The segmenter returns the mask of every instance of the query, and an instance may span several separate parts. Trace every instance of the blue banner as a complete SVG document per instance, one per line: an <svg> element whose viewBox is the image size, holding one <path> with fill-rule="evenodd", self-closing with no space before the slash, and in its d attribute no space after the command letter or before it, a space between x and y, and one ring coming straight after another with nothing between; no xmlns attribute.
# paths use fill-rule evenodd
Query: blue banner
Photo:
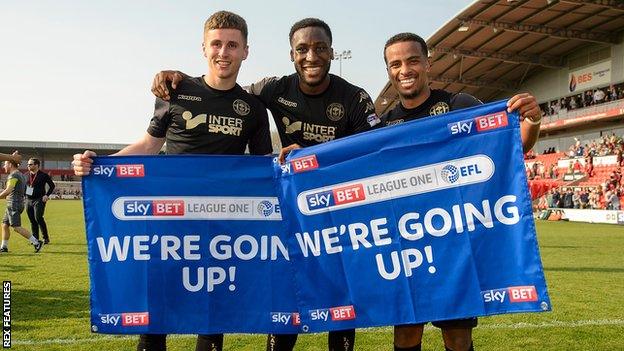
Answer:
<svg viewBox="0 0 624 351"><path fill-rule="evenodd" d="M83 178L84 198L91 285L91 319L93 331L104 333L173 333L268 332L293 333L299 330L298 318L291 269L287 262L288 252L274 181L272 159L268 157L244 156L163 156L125 157L96 157L91 175Z"/></svg>
<svg viewBox="0 0 624 351"><path fill-rule="evenodd" d="M288 227L291 264L295 267L295 282L302 326L311 331L315 331L445 320L504 313L551 310L540 259L524 167L518 113L507 113L505 101L406 123L295 151L276 171L281 180L282 214Z"/></svg>
<svg viewBox="0 0 624 351"><path fill-rule="evenodd" d="M91 319L93 331L104 333L297 333L442 320L503 313L551 310L540 260L524 170L517 114L508 114L501 102L365 133L293 152L285 165L277 165L270 157L242 156L157 156L96 158L91 175L83 178L83 185L91 284Z"/></svg>

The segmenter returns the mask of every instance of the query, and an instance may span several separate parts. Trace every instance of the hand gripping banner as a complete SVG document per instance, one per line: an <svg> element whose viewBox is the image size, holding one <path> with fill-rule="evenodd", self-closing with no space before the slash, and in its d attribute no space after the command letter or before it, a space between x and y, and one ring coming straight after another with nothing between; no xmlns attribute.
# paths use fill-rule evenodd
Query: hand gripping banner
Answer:
<svg viewBox="0 0 624 351"><path fill-rule="evenodd" d="M83 179L91 285L91 319L93 331L105 333L297 333L411 323L505 313L551 310L539 255L522 158L517 115L506 113L502 102L361 134L293 152L286 165L276 165L270 157L240 156L157 156L96 158L91 175Z"/></svg>
<svg viewBox="0 0 624 351"><path fill-rule="evenodd" d="M505 102L498 102L353 136L293 152L285 165L275 168L281 180L282 215L288 226L291 265L295 267L295 283L302 328L311 331L331 330L435 321L514 312L544 311L551 309L538 249L524 168L518 113L507 113Z"/></svg>

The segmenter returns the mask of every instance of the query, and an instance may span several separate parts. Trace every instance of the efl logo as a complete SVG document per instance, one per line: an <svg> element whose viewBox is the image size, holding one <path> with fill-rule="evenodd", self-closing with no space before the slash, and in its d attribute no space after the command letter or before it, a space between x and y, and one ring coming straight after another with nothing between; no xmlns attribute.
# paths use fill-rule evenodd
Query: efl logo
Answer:
<svg viewBox="0 0 624 351"><path fill-rule="evenodd" d="M289 163L292 165L294 173L298 173L315 169L317 169L319 166L315 155L307 156L291 160Z"/></svg>
<svg viewBox="0 0 624 351"><path fill-rule="evenodd" d="M350 305L349 306L345 306L335 307L329 309L331 315L332 321L336 321L351 320L356 318L355 312L353 307L354 306Z"/></svg>
<svg viewBox="0 0 624 351"><path fill-rule="evenodd" d="M185 213L184 208L184 200L163 200L141 201L134 200L132 201L124 201L124 216L184 216Z"/></svg>
<svg viewBox="0 0 624 351"><path fill-rule="evenodd" d="M481 132L500 128L508 125L508 121L506 111L496 113L492 114L478 117L475 118L476 127L478 132Z"/></svg>
<svg viewBox="0 0 624 351"><path fill-rule="evenodd" d="M508 287L509 292L509 296L510 302L514 303L519 302L528 302L537 301L537 295L536 290L534 286L519 286L515 287Z"/></svg>
<svg viewBox="0 0 624 351"><path fill-rule="evenodd" d="M475 122L471 119L472 120L466 120L453 123L449 123L447 126L451 134L451 135L455 135L470 134L473 132Z"/></svg>
<svg viewBox="0 0 624 351"><path fill-rule="evenodd" d="M290 323L295 326L300 325L301 322L299 313L271 312L271 319L272 323L278 323L282 324L287 325Z"/></svg>

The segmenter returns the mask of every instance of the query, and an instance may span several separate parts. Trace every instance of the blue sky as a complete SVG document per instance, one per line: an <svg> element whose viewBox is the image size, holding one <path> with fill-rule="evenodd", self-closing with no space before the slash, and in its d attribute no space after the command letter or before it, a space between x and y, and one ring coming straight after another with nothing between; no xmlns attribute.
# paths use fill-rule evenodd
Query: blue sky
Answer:
<svg viewBox="0 0 624 351"><path fill-rule="evenodd" d="M342 77L365 89L375 98L387 80L382 54L383 45L391 35L409 30L427 38L469 4L470 0L425 1L285 1L189 1L119 1L37 1L5 2L0 13L0 75L3 79L0 89L0 140L61 141L131 143L144 134L153 110L154 99L149 90L154 73L162 69L178 69L197 77L206 72L206 64L201 52L203 23L213 12L224 9L238 13L248 21L250 56L243 64L238 82L245 85L267 76L291 74L295 70L289 59L288 31L293 23L305 17L319 17L332 27L335 51L351 50L352 58L342 62ZM331 72L338 75L340 63L333 61Z"/></svg>

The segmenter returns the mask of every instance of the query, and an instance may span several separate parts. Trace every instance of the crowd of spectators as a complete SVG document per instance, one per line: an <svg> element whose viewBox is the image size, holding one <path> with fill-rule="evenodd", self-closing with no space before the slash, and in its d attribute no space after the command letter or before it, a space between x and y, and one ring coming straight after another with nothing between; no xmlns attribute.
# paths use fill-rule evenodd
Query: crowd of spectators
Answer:
<svg viewBox="0 0 624 351"><path fill-rule="evenodd" d="M624 83L620 83L618 84L601 87L594 89L590 89L578 94L565 97L540 104L540 107L545 117L558 114L561 110L572 111L578 109L596 105L621 99L624 99Z"/></svg>
<svg viewBox="0 0 624 351"><path fill-rule="evenodd" d="M624 201L624 182L622 182L622 175L619 168L611 172L610 176L601 185L593 187L569 187L560 189L556 188L551 189L548 193L543 195L539 198L537 206L540 210L548 208L563 208L621 210L621 205Z"/></svg>

